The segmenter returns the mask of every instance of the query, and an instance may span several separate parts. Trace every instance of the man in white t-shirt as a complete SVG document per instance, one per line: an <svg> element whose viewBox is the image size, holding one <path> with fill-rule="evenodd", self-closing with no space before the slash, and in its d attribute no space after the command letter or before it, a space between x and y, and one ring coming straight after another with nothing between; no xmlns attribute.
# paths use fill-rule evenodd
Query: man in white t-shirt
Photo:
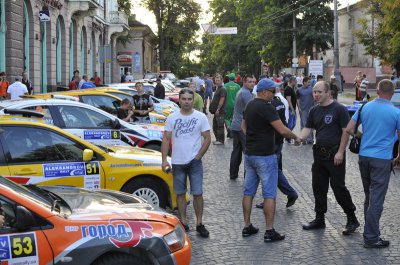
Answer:
<svg viewBox="0 0 400 265"><path fill-rule="evenodd" d="M203 207L203 168L201 159L208 149L211 142L210 127L207 117L202 113L193 109L194 97L194 92L187 89L182 89L179 93L179 102L182 109L168 116L165 124L164 135L161 148L162 156L162 169L166 172L170 171L170 166L167 160L167 155L169 151L170 140L172 144L172 167L174 191L177 195L178 214L182 224L187 232L189 228L186 213L186 195L187 179L189 176L191 194L193 195L193 204L197 220L196 225L196 231L203 237L209 237L209 232L202 223Z"/></svg>
<svg viewBox="0 0 400 265"><path fill-rule="evenodd" d="M16 76L15 78L15 82L8 87L7 91L7 95L9 99L14 100L21 100L20 95L28 94L28 90L26 86L20 81L22 81L22 77L20 76Z"/></svg>

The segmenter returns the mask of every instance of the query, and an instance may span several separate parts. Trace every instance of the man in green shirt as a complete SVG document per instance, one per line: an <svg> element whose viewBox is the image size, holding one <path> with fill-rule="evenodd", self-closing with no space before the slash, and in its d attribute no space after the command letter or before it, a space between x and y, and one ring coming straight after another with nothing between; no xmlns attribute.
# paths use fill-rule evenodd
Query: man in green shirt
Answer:
<svg viewBox="0 0 400 265"><path fill-rule="evenodd" d="M225 84L224 85L224 89L225 88L227 92L226 101L226 110L225 121L228 133L227 134L227 138L232 138L230 127L231 129L231 124L233 117L235 102L236 95L240 89L240 86L236 83L234 82L235 78L235 74L233 73L228 74L229 82Z"/></svg>
<svg viewBox="0 0 400 265"><path fill-rule="evenodd" d="M194 103L193 108L198 111L202 112L203 110L203 99L196 91L196 84L194 83L190 83L188 88L194 92Z"/></svg>

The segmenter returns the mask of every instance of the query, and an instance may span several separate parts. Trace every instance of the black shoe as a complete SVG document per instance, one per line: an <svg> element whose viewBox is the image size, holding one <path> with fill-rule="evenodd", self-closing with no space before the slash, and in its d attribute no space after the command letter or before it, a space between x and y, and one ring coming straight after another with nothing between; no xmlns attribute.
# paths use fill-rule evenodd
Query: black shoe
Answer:
<svg viewBox="0 0 400 265"><path fill-rule="evenodd" d="M227 138L232 138L232 134L231 130L228 130L227 134Z"/></svg>
<svg viewBox="0 0 400 265"><path fill-rule="evenodd" d="M348 215L347 219L347 223L345 229L342 233L344 234L342 235L349 235L355 232L355 231L360 225L360 224L355 216L349 217Z"/></svg>
<svg viewBox="0 0 400 265"><path fill-rule="evenodd" d="M385 248L389 246L390 245L390 241L381 239L380 237L379 240L375 243L364 243L364 247L367 248Z"/></svg>
<svg viewBox="0 0 400 265"><path fill-rule="evenodd" d="M255 227L251 224L247 227L244 227L242 231L242 235L243 237L247 237L257 233L259 232L259 229Z"/></svg>
<svg viewBox="0 0 400 265"><path fill-rule="evenodd" d="M239 177L237 176L230 176L230 179L233 180L237 179Z"/></svg>
<svg viewBox="0 0 400 265"><path fill-rule="evenodd" d="M202 237L207 237L209 236L209 232L205 227L203 224L198 225L196 226L196 230L200 235Z"/></svg>
<svg viewBox="0 0 400 265"><path fill-rule="evenodd" d="M305 230L309 230L322 229L326 227L324 218L316 218L307 225L303 225L303 229Z"/></svg>
<svg viewBox="0 0 400 265"><path fill-rule="evenodd" d="M264 202L263 202L256 204L255 207L261 209L263 209Z"/></svg>
<svg viewBox="0 0 400 265"><path fill-rule="evenodd" d="M298 198L298 195L292 197L288 197L288 200L286 206L287 208L293 206Z"/></svg>
<svg viewBox="0 0 400 265"><path fill-rule="evenodd" d="M189 232L190 229L188 224L181 223L184 228L186 232Z"/></svg>
<svg viewBox="0 0 400 265"><path fill-rule="evenodd" d="M285 235L281 235L273 229L271 230L266 230L265 234L264 235L264 242L268 243L278 241L284 240L285 239Z"/></svg>

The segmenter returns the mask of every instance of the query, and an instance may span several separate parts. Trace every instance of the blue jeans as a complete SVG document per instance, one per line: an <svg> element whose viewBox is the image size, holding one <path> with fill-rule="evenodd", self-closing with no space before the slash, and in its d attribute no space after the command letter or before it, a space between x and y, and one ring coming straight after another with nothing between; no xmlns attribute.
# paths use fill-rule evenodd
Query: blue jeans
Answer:
<svg viewBox="0 0 400 265"><path fill-rule="evenodd" d="M202 161L194 159L187 164L179 165L181 164L173 164L172 167L173 181L174 191L177 195L181 195L186 193L187 187L187 177L189 177L190 186L190 190L192 195L203 195L203 170Z"/></svg>
<svg viewBox="0 0 400 265"><path fill-rule="evenodd" d="M293 115L289 109L289 118L287 126L290 130L293 130L296 124L297 116L297 115L296 111Z"/></svg>
<svg viewBox="0 0 400 265"><path fill-rule="evenodd" d="M378 242L380 235L379 223L383 209L383 205L387 191L390 178L391 166L391 160L387 160L369 157L359 156L359 166L365 195L364 208L364 212L365 222L363 238L365 243L374 243Z"/></svg>
<svg viewBox="0 0 400 265"><path fill-rule="evenodd" d="M280 191L288 197L297 197L298 195L297 193L292 187L285 176L282 171L282 150L283 144L280 144L275 146L275 154L277 158L278 168L278 187Z"/></svg>
<svg viewBox="0 0 400 265"><path fill-rule="evenodd" d="M256 193L259 183L261 180L262 187L262 191L264 199L275 199L277 193L278 171L278 166L276 157L275 153L274 155L262 156L245 155L245 162L246 174L244 186L244 195L254 197Z"/></svg>

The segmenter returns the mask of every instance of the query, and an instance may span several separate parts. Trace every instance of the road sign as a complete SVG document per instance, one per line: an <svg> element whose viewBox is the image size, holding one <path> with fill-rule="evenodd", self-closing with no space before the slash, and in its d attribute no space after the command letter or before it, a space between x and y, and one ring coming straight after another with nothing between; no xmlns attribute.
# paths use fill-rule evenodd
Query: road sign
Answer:
<svg viewBox="0 0 400 265"><path fill-rule="evenodd" d="M323 61L321 60L310 60L309 63L309 72L310 74L315 76L319 75L323 75Z"/></svg>
<svg viewBox="0 0 400 265"><path fill-rule="evenodd" d="M216 32L217 31L217 27L214 24L208 23L204 24L201 24L201 26L206 33L208 33L212 34Z"/></svg>
<svg viewBox="0 0 400 265"><path fill-rule="evenodd" d="M237 27L224 27L220 28L216 28L216 31L212 32L210 32L210 34L217 35L222 35L237 34Z"/></svg>
<svg viewBox="0 0 400 265"><path fill-rule="evenodd" d="M297 64L298 62L298 58L293 58L292 61L293 64Z"/></svg>
<svg viewBox="0 0 400 265"><path fill-rule="evenodd" d="M50 21L50 17L49 10L41 10L43 11L39 11L39 18L40 22L45 22Z"/></svg>

